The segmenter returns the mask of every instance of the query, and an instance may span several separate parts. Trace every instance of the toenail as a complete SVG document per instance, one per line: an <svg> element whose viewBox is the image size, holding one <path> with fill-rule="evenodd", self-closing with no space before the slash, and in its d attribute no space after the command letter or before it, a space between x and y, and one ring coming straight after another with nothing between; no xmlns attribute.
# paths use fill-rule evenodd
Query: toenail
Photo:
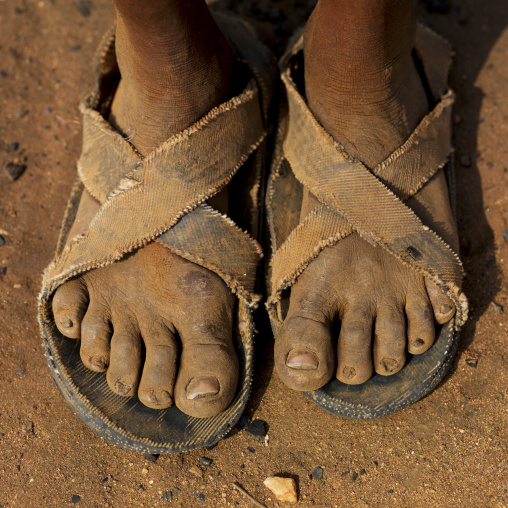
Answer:
<svg viewBox="0 0 508 508"><path fill-rule="evenodd" d="M421 339L417 339L413 341L412 344L413 347L418 348L422 347L424 345L424 341Z"/></svg>
<svg viewBox="0 0 508 508"><path fill-rule="evenodd" d="M124 384L119 381L118 380L115 384L115 388L117 393L120 395L124 396L128 394L131 389L131 386L127 385Z"/></svg>
<svg viewBox="0 0 508 508"><path fill-rule="evenodd" d="M90 359L90 363L94 366L98 368L103 369L106 367L106 363L105 359L101 356L92 356Z"/></svg>
<svg viewBox="0 0 508 508"><path fill-rule="evenodd" d="M350 379L356 376L356 369L353 367L346 366L343 370L343 374L345 378Z"/></svg>
<svg viewBox="0 0 508 508"><path fill-rule="evenodd" d="M71 319L67 318L63 318L59 320L61 326L65 328L70 328L73 326L73 322Z"/></svg>
<svg viewBox="0 0 508 508"><path fill-rule="evenodd" d="M203 377L201 378L195 378L190 381L186 389L187 399L191 400L208 396L212 396L217 394L220 390L220 385L217 379L213 377Z"/></svg>
<svg viewBox="0 0 508 508"><path fill-rule="evenodd" d="M394 371L398 366L398 362L395 360L391 358L385 358L382 360L382 364L386 372L390 373Z"/></svg>
<svg viewBox="0 0 508 508"><path fill-rule="evenodd" d="M318 368L319 362L315 355L308 351L294 351L290 352L286 361L286 365L292 369L307 370L314 370Z"/></svg>
<svg viewBox="0 0 508 508"><path fill-rule="evenodd" d="M149 398L151 402L157 405L167 405L168 403L172 403L172 398L169 392L165 390L159 389L157 390L151 390L150 393Z"/></svg>
<svg viewBox="0 0 508 508"><path fill-rule="evenodd" d="M444 315L448 314L452 309L453 308L449 305L445 304L443 305L442 305L440 309L440 313Z"/></svg>

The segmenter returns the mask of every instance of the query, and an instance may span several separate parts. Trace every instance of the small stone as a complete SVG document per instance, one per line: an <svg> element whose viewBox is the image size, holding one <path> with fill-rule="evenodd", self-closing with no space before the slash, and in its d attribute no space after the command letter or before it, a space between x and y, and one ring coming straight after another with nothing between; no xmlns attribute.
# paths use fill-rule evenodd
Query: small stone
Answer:
<svg viewBox="0 0 508 508"><path fill-rule="evenodd" d="M4 171L11 179L13 181L17 180L23 173L26 169L28 167L24 164L17 164L12 162L8 162L4 167Z"/></svg>
<svg viewBox="0 0 508 508"><path fill-rule="evenodd" d="M394 492L393 489L389 489L387 492L391 494Z"/></svg>
<svg viewBox="0 0 508 508"><path fill-rule="evenodd" d="M172 492L168 491L163 493L162 498L165 501L171 501L172 499Z"/></svg>
<svg viewBox="0 0 508 508"><path fill-rule="evenodd" d="M193 474L198 477L201 478L203 477L203 473L201 469L196 466L192 466L189 470L190 473Z"/></svg>
<svg viewBox="0 0 508 508"><path fill-rule="evenodd" d="M205 495L203 494L199 494L198 496L198 500L200 501L204 501L205 499Z"/></svg>
<svg viewBox="0 0 508 508"><path fill-rule="evenodd" d="M352 479L354 483L357 480L358 476L359 476L357 472L353 472Z"/></svg>
<svg viewBox="0 0 508 508"><path fill-rule="evenodd" d="M20 375L20 376L24 375L25 371L26 370L20 370L16 371L16 374Z"/></svg>
<svg viewBox="0 0 508 508"><path fill-rule="evenodd" d="M248 427L246 428L246 432L250 435L259 439L263 439L267 432L266 429L266 424L267 423L262 420L257 419L253 421L252 421Z"/></svg>
<svg viewBox="0 0 508 508"><path fill-rule="evenodd" d="M155 463L157 460L159 456L158 454L152 454L146 453L144 454L143 455L144 459L150 462Z"/></svg>
<svg viewBox="0 0 508 508"><path fill-rule="evenodd" d="M177 487L173 487L172 492L173 490L173 493L177 494L181 492L181 490Z"/></svg>
<svg viewBox="0 0 508 508"><path fill-rule="evenodd" d="M464 155L460 157L460 162L461 166L466 167L470 167L471 165L471 160L469 156L465 155Z"/></svg>
<svg viewBox="0 0 508 508"><path fill-rule="evenodd" d="M360 475L364 475L366 472L366 470L365 469L361 469L359 472Z"/></svg>
<svg viewBox="0 0 508 508"><path fill-rule="evenodd" d="M82 16L86 17L90 16L92 7L93 7L91 0L80 0L74 3L75 7Z"/></svg>
<svg viewBox="0 0 508 508"><path fill-rule="evenodd" d="M209 466L212 464L213 460L205 457L200 457L199 460L202 464L208 467Z"/></svg>
<svg viewBox="0 0 508 508"><path fill-rule="evenodd" d="M4 78L8 77L8 73L6 71L2 70L0 70L0 76L4 77Z"/></svg>
<svg viewBox="0 0 508 508"><path fill-rule="evenodd" d="M48 114L52 112L52 108L48 107L46 108L45 108L44 112Z"/></svg>
<svg viewBox="0 0 508 508"><path fill-rule="evenodd" d="M7 267L0 267L0 275L5 275L7 271Z"/></svg>
<svg viewBox="0 0 508 508"><path fill-rule="evenodd" d="M24 433L32 432L34 426L33 423L34 422L28 421L22 425L21 430Z"/></svg>
<svg viewBox="0 0 508 508"><path fill-rule="evenodd" d="M502 233L505 240L508 241L508 230L504 230L503 233Z"/></svg>
<svg viewBox="0 0 508 508"><path fill-rule="evenodd" d="M20 289L22 287L21 284L17 283L13 285L13 288L16 289Z"/></svg>
<svg viewBox="0 0 508 508"><path fill-rule="evenodd" d="M245 414L243 414L240 419L237 425L238 432L244 429L248 426L250 421L248 416Z"/></svg>
<svg viewBox="0 0 508 508"><path fill-rule="evenodd" d="M296 503L298 499L297 500L296 481L292 478L268 477L263 483L269 490L273 492L278 501L293 503Z"/></svg>
<svg viewBox="0 0 508 508"><path fill-rule="evenodd" d="M317 479L318 480L322 480L323 474L323 469L320 467L316 467L312 474L312 477Z"/></svg>
<svg viewBox="0 0 508 508"><path fill-rule="evenodd" d="M350 474L350 470L346 470L348 471L345 471L341 473L341 477L344 477Z"/></svg>
<svg viewBox="0 0 508 508"><path fill-rule="evenodd" d="M13 115L17 118L22 118L28 114L30 112L26 111L28 110L20 109Z"/></svg>
<svg viewBox="0 0 508 508"><path fill-rule="evenodd" d="M141 471L141 474L144 475L148 474L148 470L147 468L143 468Z"/></svg>
<svg viewBox="0 0 508 508"><path fill-rule="evenodd" d="M504 311L504 307L496 302L492 301L490 304L495 312L499 314L502 314Z"/></svg>
<svg viewBox="0 0 508 508"><path fill-rule="evenodd" d="M478 359L466 359L466 364L471 367L476 368L478 364Z"/></svg>
<svg viewBox="0 0 508 508"><path fill-rule="evenodd" d="M78 495L73 495L71 501L74 504L78 504L81 499L82 498Z"/></svg>
<svg viewBox="0 0 508 508"><path fill-rule="evenodd" d="M251 453L255 453L256 450L252 447L250 446L246 449Z"/></svg>
<svg viewBox="0 0 508 508"><path fill-rule="evenodd" d="M14 142L10 143L10 148L13 152L18 150L19 146L19 143L17 142Z"/></svg>
<svg viewBox="0 0 508 508"><path fill-rule="evenodd" d="M0 235L0 246L6 245L4 244L6 243L4 238L2 238L4 237Z"/></svg>

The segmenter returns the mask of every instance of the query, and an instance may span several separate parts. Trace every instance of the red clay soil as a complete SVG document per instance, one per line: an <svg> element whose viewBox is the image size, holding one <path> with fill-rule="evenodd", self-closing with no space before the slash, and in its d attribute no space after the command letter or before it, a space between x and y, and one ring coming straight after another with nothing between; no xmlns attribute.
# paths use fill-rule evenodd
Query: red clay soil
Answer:
<svg viewBox="0 0 508 508"><path fill-rule="evenodd" d="M91 60L101 35L114 21L110 1L4 0L0 4L0 234L6 244L0 245L0 505L6 508L43 506L118 507L161 506L255 506L230 486L236 481L267 507L283 506L262 484L267 475L292 476L297 481L300 506L339 507L508 507L507 442L507 305L508 225L508 8L505 0L428 0L418 3L418 17L449 39L457 52L451 82L457 93L454 121L458 191L458 216L462 255L467 273L465 288L471 304L471 317L463 331L460 349L449 375L432 395L401 412L378 420L362 421L340 419L318 408L303 395L287 390L273 374L272 337L262 316L259 326L256 381L247 416L267 421L269 441L261 441L237 429L212 449L154 458L118 449L96 436L66 405L50 376L42 350L35 312L42 271L52 258L66 201L75 176L75 163L80 153L81 129L77 103L92 86ZM249 17L267 43L279 54L293 29L305 20L313 3L307 0L229 0L218 5ZM2 169L7 163L26 164L25 172L14 182ZM310 476L318 466L323 469L322 480ZM213 460L208 467L199 460L201 456Z"/></svg>

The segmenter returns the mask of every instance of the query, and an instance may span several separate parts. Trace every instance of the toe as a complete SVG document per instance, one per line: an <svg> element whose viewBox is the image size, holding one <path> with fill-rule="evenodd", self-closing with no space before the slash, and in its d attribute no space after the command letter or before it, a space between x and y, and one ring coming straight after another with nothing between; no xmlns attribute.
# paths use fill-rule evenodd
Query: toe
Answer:
<svg viewBox="0 0 508 508"><path fill-rule="evenodd" d="M81 323L84 315L87 309L88 299L86 288L81 279L75 279L67 282L58 288L53 299L52 305L55 322L58 329L63 335L69 338L78 339L81 337Z"/></svg>
<svg viewBox="0 0 508 508"><path fill-rule="evenodd" d="M205 310L182 324L178 329L182 344L182 353L175 391L175 403L180 410L189 415L200 418L213 417L228 407L234 396L238 381L239 373L238 360L234 349L232 337L232 308L220 316L214 313L210 314Z"/></svg>
<svg viewBox="0 0 508 508"><path fill-rule="evenodd" d="M336 377L342 382L348 384L360 384L366 381L371 377L373 372L372 357L371 353L372 349L372 327L374 314L369 305L363 305L348 309L344 313L342 317L337 352L337 368Z"/></svg>
<svg viewBox="0 0 508 508"><path fill-rule="evenodd" d="M410 354L419 354L423 353L429 349L435 340L435 328L433 316L433 310L427 295L420 295L409 295L406 302L407 332L407 349Z"/></svg>
<svg viewBox="0 0 508 508"><path fill-rule="evenodd" d="M114 316L112 321L114 330L111 341L110 365L107 372L107 382L112 391L123 396L131 396L136 393L140 376L142 359L142 343L138 328L129 319L124 316Z"/></svg>
<svg viewBox="0 0 508 508"><path fill-rule="evenodd" d="M436 284L428 279L426 279L425 282L428 295L433 309L435 321L439 324L443 324L449 321L455 315L455 306L453 302L444 292L440 290Z"/></svg>
<svg viewBox="0 0 508 508"><path fill-rule="evenodd" d="M331 323L325 318L314 319L293 313L287 317L275 341L275 362L278 375L285 385L292 389L305 391L317 389L323 386L332 378L335 368L335 352L331 330Z"/></svg>
<svg viewBox="0 0 508 508"><path fill-rule="evenodd" d="M81 346L80 353L82 361L86 367L97 372L102 372L106 370L109 364L110 354L110 348L111 330L109 309L92 301L84 317L81 328Z"/></svg>
<svg viewBox="0 0 508 508"><path fill-rule="evenodd" d="M178 347L174 333L162 324L154 323L140 324L141 333L146 350L145 360L141 379L138 390L138 396L141 402L146 406L155 409L161 409L169 407L173 404L173 396L176 374Z"/></svg>
<svg viewBox="0 0 508 508"><path fill-rule="evenodd" d="M373 347L373 355L374 369L378 374L386 376L392 375L401 370L405 362L406 338L406 324L403 309L394 302L393 304L384 304L379 310L377 314L375 326L375 333Z"/></svg>

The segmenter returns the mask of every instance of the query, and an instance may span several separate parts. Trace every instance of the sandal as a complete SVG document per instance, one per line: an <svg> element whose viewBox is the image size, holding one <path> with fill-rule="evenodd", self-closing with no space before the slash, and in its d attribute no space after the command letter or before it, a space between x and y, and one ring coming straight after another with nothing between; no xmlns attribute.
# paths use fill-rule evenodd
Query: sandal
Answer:
<svg viewBox="0 0 508 508"><path fill-rule="evenodd" d="M171 138L146 157L141 157L127 140L114 130L106 120L120 76L116 62L114 28L107 34L101 44L95 61L96 89L84 99L80 106L83 117L83 150L78 165L78 175L65 213L55 258L44 273L42 289L39 299L39 321L42 333L44 350L52 376L68 404L96 433L118 446L143 453L173 453L214 445L236 424L242 414L249 394L253 371L253 312L261 298L257 288L257 269L262 253L256 238L258 234L269 108L277 72L271 53L257 39L252 29L241 20L216 14L217 22L229 40L237 57L237 67L243 69L246 85L241 93L215 108L193 125ZM215 417L202 419L188 416L175 406L158 410L145 407L136 396L122 397L112 392L107 385L105 373L92 372L82 364L79 353L80 341L70 340L59 333L53 318L52 299L56 289L71 278L118 261L130 252L156 240L178 255L218 274L237 297L234 340L240 366L240 378L235 396L229 407ZM246 222L251 234L245 232L228 217L221 215L205 202L226 186L240 179L247 189L244 206L251 212ZM86 234L67 240L68 233L74 221L84 188L102 204ZM193 166L195 170L182 172L179 168Z"/></svg>
<svg viewBox="0 0 508 508"><path fill-rule="evenodd" d="M311 113L303 96L303 36L296 37L294 43L281 60L282 77L287 93L287 105L282 106L274 156L266 195L267 217L271 239L272 258L267 273L268 298L267 307L274 334L278 333L288 312L290 288L312 260L327 246L333 245L354 231L373 245L380 246L396 257L400 262L429 278L452 299L456 307L455 318L436 331L436 342L426 353L410 357L402 370L391 376L375 375L362 385L348 385L334 379L320 389L304 393L326 410L337 415L353 418L371 418L387 415L406 407L430 393L444 377L457 350L459 330L467 318L467 300L461 290L463 271L459 258L437 234L424 225L404 203L419 191L439 169L443 168L447 177L453 209L455 191L451 139L451 114L454 94L447 86L447 76L451 61L451 52L446 42L421 24L418 28L414 53L422 68L422 78L433 98L435 106L420 123L405 143L372 171L348 155L342 146L327 133ZM308 189L320 200L320 205L300 222L300 212L304 188ZM401 171L402 167L412 167L411 172ZM363 204L366 198L370 203L368 210ZM374 208L377 214L369 213Z"/></svg>

